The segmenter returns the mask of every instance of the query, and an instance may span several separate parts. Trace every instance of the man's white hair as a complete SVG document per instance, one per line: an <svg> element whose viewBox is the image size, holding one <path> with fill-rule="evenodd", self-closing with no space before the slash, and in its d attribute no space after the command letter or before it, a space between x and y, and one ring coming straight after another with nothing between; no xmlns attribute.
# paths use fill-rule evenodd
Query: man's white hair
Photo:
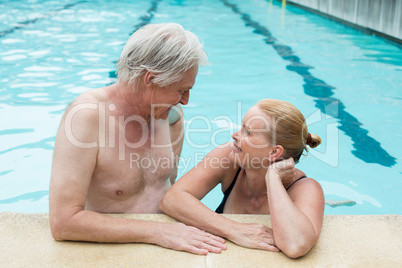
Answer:
<svg viewBox="0 0 402 268"><path fill-rule="evenodd" d="M132 34L125 45L117 64L118 81L122 83L128 82L136 88L138 83L137 78L149 71L153 73L155 77L152 82L162 87L167 86L179 81L182 77L183 73L196 64L203 65L208 63L207 55L203 49L201 44L196 35L189 31L183 29L181 25L174 23L167 23L163 24L149 24L141 28Z"/></svg>

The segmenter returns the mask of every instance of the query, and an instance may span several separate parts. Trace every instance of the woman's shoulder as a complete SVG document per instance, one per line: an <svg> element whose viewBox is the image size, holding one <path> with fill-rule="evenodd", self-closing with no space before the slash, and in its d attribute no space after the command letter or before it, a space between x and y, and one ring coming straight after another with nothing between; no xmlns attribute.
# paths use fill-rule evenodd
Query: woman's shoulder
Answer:
<svg viewBox="0 0 402 268"><path fill-rule="evenodd" d="M231 156L232 151L233 147L232 148L232 143L228 142L217 147L212 150L204 159L204 163L208 163L212 167L219 170L220 175L221 179L222 189L223 193L227 189L232 182L236 174L240 167L234 160Z"/></svg>
<svg viewBox="0 0 402 268"><path fill-rule="evenodd" d="M207 161L212 164L220 166L219 167L219 168L231 170L233 169L236 170L239 168L239 165L234 162L230 155L232 151L232 146L230 142L226 143L218 146L211 151L205 156L204 161Z"/></svg>
<svg viewBox="0 0 402 268"><path fill-rule="evenodd" d="M322 189L320 184L314 179L310 177L304 175L299 177L298 177L286 187L288 189L286 190L294 189L299 186L304 188L307 187L311 188L310 187Z"/></svg>
<svg viewBox="0 0 402 268"><path fill-rule="evenodd" d="M297 170L296 174L295 179L292 183L287 186L286 189L289 195L292 199L300 199L298 198L307 199L305 198L310 199L310 198L315 199L317 198L322 199L324 198L323 191L322 187L318 181L308 176L303 172L299 170Z"/></svg>

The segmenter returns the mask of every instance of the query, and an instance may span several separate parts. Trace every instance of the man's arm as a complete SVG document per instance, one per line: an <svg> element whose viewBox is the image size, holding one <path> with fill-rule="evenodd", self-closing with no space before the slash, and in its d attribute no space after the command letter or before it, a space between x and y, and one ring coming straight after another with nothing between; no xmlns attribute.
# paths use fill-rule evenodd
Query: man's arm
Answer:
<svg viewBox="0 0 402 268"><path fill-rule="evenodd" d="M170 135L174 156L174 165L173 170L169 178L172 185L174 184L177 176L177 168L181 153L184 139L184 123L182 106L179 103L177 106L173 107L169 114L168 118L170 127Z"/></svg>
<svg viewBox="0 0 402 268"><path fill-rule="evenodd" d="M164 247L187 251L198 254L206 254L210 252L219 252L224 248L223 239L209 234L201 230L178 223L173 224L116 218L91 211L84 210L87 193L96 164L98 151L97 143L98 137L98 112L93 100L82 97L80 103L75 102L67 111L63 117L57 134L53 158L49 197L49 211L50 225L53 237L57 240L64 240L125 243L130 242L139 242L156 244Z"/></svg>

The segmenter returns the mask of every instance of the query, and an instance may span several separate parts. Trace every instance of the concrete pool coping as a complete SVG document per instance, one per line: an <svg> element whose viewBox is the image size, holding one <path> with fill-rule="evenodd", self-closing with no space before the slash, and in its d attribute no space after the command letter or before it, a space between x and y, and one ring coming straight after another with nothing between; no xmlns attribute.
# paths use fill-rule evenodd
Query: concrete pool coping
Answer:
<svg viewBox="0 0 402 268"><path fill-rule="evenodd" d="M53 239L50 232L48 214L29 214L2 212L0 216L0 261L2 267L116 267L253 267L294 267L298 266L311 267L399 267L402 263L402 215L325 215L321 237L315 247L305 256L295 260L287 257L282 253L278 253L244 248L227 241L227 250L219 254L210 254L202 256L167 249L154 245L137 243L123 244L110 244L79 242L58 242ZM176 222L170 216L159 214L111 215L117 217L165 222ZM224 215L239 222L248 222L265 223L270 227L270 217L265 215Z"/></svg>

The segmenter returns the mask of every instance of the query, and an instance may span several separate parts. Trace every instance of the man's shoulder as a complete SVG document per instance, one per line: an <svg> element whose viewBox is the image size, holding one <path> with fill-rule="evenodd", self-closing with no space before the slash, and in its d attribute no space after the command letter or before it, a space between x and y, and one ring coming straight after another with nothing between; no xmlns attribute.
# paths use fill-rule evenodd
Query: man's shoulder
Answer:
<svg viewBox="0 0 402 268"><path fill-rule="evenodd" d="M98 104L101 102L106 102L109 100L106 88L99 88L95 89L92 89L85 92L81 94L75 99L71 105L79 104L84 103L94 103Z"/></svg>
<svg viewBox="0 0 402 268"><path fill-rule="evenodd" d="M92 89L85 92L81 94L67 107L66 112L67 113L78 110L81 112L80 113L89 115L94 114L92 115L98 114L98 110L100 106L102 103L106 104L109 100L107 92L105 88L98 88L96 89Z"/></svg>
<svg viewBox="0 0 402 268"><path fill-rule="evenodd" d="M107 98L107 94L104 88L100 88L87 91L78 96L68 107L65 112L64 117L65 120L73 122L74 124L91 126L98 122L99 116L99 110L104 102L105 106L108 100Z"/></svg>

